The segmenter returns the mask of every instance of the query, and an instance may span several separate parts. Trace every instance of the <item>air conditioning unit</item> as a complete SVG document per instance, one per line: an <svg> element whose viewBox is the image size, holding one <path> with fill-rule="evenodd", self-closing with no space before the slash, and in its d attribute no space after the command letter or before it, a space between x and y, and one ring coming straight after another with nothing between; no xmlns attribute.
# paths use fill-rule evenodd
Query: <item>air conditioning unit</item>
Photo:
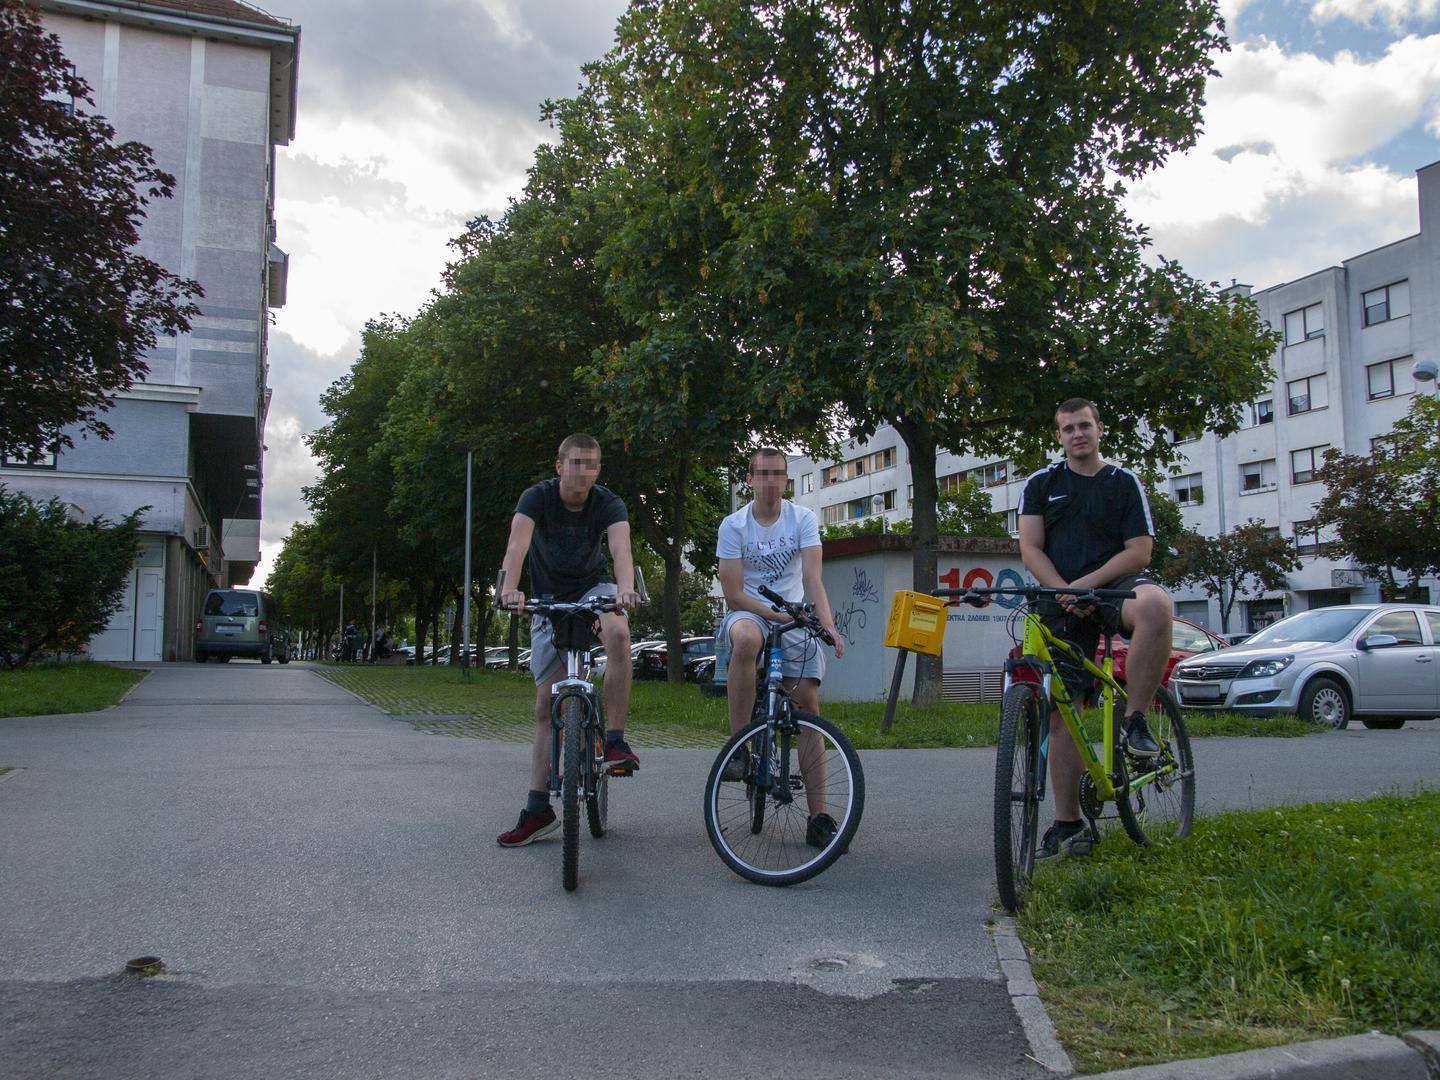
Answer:
<svg viewBox="0 0 1440 1080"><path fill-rule="evenodd" d="M207 525L201 525L195 529L193 546L196 550L203 551L207 550L209 546L209 531Z"/></svg>

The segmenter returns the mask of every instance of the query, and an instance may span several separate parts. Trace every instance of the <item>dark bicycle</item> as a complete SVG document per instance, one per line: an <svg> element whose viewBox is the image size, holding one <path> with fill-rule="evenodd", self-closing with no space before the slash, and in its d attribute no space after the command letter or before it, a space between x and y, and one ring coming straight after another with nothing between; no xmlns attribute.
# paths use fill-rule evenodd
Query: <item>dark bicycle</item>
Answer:
<svg viewBox="0 0 1440 1080"><path fill-rule="evenodd" d="M752 722L727 742L711 768L705 791L704 816L709 839L722 860L739 875L757 883L781 887L807 880L826 869L847 850L858 828L864 805L864 777L859 757L846 735L832 722L794 706L782 676L782 640L787 633L804 633L815 648L815 638L833 646L833 638L820 624L809 605L792 604L764 587L759 593L792 621L772 624L757 660L757 690ZM825 813L836 823L834 831L817 832L810 819Z"/></svg>
<svg viewBox="0 0 1440 1080"><path fill-rule="evenodd" d="M579 802L584 800L590 835L603 838L608 826L608 771L604 761L606 728L603 701L589 677L591 666L591 651L598 642L596 628L600 615L617 611L615 596L599 596L568 603L527 597L520 613L546 618L551 624L556 652L565 657L566 675L552 687L550 715L552 727L549 781L550 794L560 796L562 819L562 887L571 892L578 886L579 834ZM643 579L637 576L637 590L645 603ZM496 594L502 593L503 575Z"/></svg>

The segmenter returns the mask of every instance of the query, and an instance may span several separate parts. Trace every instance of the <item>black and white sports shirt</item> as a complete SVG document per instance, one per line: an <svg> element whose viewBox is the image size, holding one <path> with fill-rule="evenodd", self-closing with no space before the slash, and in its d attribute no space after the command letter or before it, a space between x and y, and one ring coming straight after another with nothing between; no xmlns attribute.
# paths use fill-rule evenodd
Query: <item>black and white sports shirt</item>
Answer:
<svg viewBox="0 0 1440 1080"><path fill-rule="evenodd" d="M1019 508L1020 516L1044 516L1044 551L1066 582L1071 582L1096 569L1120 552L1128 539L1155 534L1154 525L1147 498L1138 477L1127 469L1107 463L1094 477L1075 473L1064 459L1032 474L1027 480Z"/></svg>

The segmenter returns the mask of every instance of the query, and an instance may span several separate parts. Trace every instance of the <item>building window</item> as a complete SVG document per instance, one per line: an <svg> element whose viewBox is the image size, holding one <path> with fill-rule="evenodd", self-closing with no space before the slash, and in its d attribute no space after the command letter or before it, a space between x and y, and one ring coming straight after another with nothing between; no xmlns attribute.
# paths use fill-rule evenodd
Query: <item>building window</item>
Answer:
<svg viewBox="0 0 1440 1080"><path fill-rule="evenodd" d="M1312 556L1318 553L1320 546L1318 531L1314 519L1294 522L1293 531L1296 553L1303 556Z"/></svg>
<svg viewBox="0 0 1440 1080"><path fill-rule="evenodd" d="M1411 314L1408 281L1403 281L1362 293L1363 325L1367 327Z"/></svg>
<svg viewBox="0 0 1440 1080"><path fill-rule="evenodd" d="M1372 458L1380 459L1392 452L1394 448L1394 437L1390 435L1373 437L1370 440L1370 454Z"/></svg>
<svg viewBox="0 0 1440 1080"><path fill-rule="evenodd" d="M1276 490L1276 463L1274 459L1265 460L1241 464L1241 494Z"/></svg>
<svg viewBox="0 0 1440 1080"><path fill-rule="evenodd" d="M1289 347L1323 335L1324 331L1323 305L1318 303L1285 314L1283 318L1284 328L1284 344Z"/></svg>
<svg viewBox="0 0 1440 1080"><path fill-rule="evenodd" d="M56 469L57 453L53 450L38 452L19 457L0 456L0 466L8 468Z"/></svg>
<svg viewBox="0 0 1440 1080"><path fill-rule="evenodd" d="M1176 478L1171 482L1175 500L1180 506L1197 506L1202 504L1204 500L1203 487L1201 474L1197 473Z"/></svg>
<svg viewBox="0 0 1440 1080"><path fill-rule="evenodd" d="M895 509L896 490L892 490L823 507L823 523L829 525L866 518L879 511L874 503L876 499L881 500L884 512Z"/></svg>
<svg viewBox="0 0 1440 1080"><path fill-rule="evenodd" d="M1328 448L1328 444L1292 451L1290 456L1291 460L1292 482L1297 485L1314 482L1318 479L1318 472L1323 462L1324 451Z"/></svg>
<svg viewBox="0 0 1440 1080"><path fill-rule="evenodd" d="M1005 527L1008 534L1012 537L1018 536L1018 508L1012 508L1004 512Z"/></svg>
<svg viewBox="0 0 1440 1080"><path fill-rule="evenodd" d="M872 454L872 471L879 471L884 469L893 467L895 464L895 447L889 447Z"/></svg>
<svg viewBox="0 0 1440 1080"><path fill-rule="evenodd" d="M1176 432L1171 432L1171 441L1172 445L1179 445L1200 440L1200 433L1188 434L1184 434Z"/></svg>
<svg viewBox="0 0 1440 1080"><path fill-rule="evenodd" d="M814 489L814 473L807 473L802 475L801 480L801 494L807 494L812 493Z"/></svg>
<svg viewBox="0 0 1440 1080"><path fill-rule="evenodd" d="M1248 410L1248 422L1247 426L1252 427L1273 423L1274 417L1274 408L1273 399L1267 398L1250 403Z"/></svg>
<svg viewBox="0 0 1440 1080"><path fill-rule="evenodd" d="M1291 381L1287 383L1288 414L1292 416L1325 408L1329 404L1324 374Z"/></svg>
<svg viewBox="0 0 1440 1080"><path fill-rule="evenodd" d="M1374 364L1367 366L1367 391L1369 400L1377 400L1413 392L1412 357L1407 356Z"/></svg>

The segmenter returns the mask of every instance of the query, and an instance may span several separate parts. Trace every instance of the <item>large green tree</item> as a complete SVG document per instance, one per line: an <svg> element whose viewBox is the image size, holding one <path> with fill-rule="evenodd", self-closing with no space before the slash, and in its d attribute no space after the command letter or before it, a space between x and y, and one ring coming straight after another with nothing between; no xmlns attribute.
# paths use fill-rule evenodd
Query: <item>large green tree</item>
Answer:
<svg viewBox="0 0 1440 1080"><path fill-rule="evenodd" d="M199 284L178 277L136 251L147 204L172 195L175 178L157 168L149 148L137 142L116 143L112 126L84 108L93 105L89 87L63 55L58 37L43 31L36 8L20 0L0 0L0 456L24 459L74 442L65 429L73 425L107 439L113 432L100 416L118 394L147 372L144 355L161 337L188 332Z"/></svg>
<svg viewBox="0 0 1440 1080"><path fill-rule="evenodd" d="M957 6L939 0L752 3L747 0L655 0L633 6L621 22L613 64L653 112L686 117L689 144L671 215L653 221L654 243L691 251L700 272L681 277L693 307L727 308L739 314L722 324L751 370L763 410L806 435L828 408L838 408L856 436L890 423L905 441L913 465L914 586L934 588L937 487L933 464L939 446L988 454L1033 455L1049 447L1057 401L1078 393L1102 403L1111 452L1136 464L1164 464L1175 452L1162 431L1234 430L1238 406L1265 386L1272 339L1252 304L1194 280L1173 263L1145 259L1146 236L1120 208L1123 186L1195 141L1211 58L1225 43L1214 3L1066 4L1043 11L1013 1ZM922 657L914 692L917 705L938 699L940 660ZM726 226L703 234L688 224L704 205Z"/></svg>

